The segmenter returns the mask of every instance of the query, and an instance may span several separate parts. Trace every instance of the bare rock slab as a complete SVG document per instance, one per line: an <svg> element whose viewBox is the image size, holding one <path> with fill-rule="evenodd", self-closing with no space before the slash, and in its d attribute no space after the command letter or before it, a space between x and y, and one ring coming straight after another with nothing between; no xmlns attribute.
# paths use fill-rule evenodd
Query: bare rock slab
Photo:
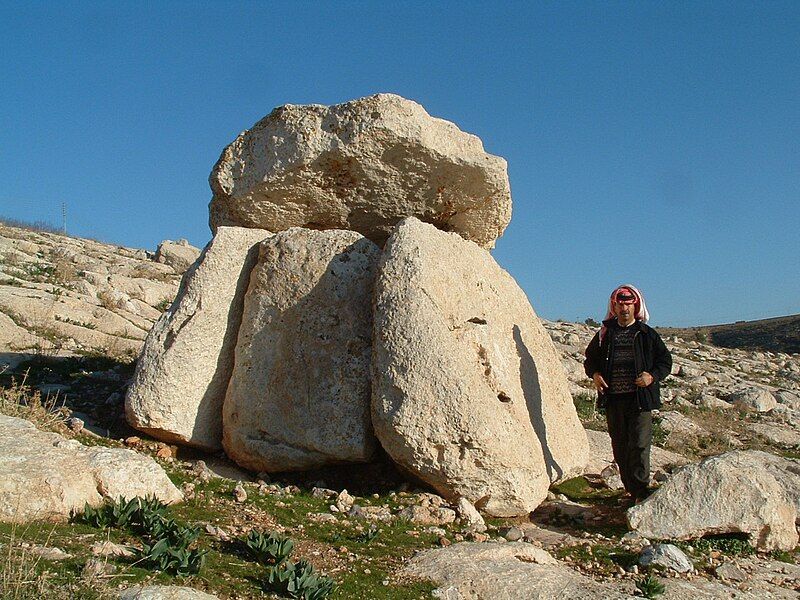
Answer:
<svg viewBox="0 0 800 600"><path fill-rule="evenodd" d="M582 575L559 563L544 550L531 544L520 542L501 543L460 543L444 548L421 552L409 561L402 571L404 575L432 580L438 587L438 597L462 600L540 600L561 598L575 600L595 600L599 598L613 600L633 597L610 585L602 584Z"/></svg>
<svg viewBox="0 0 800 600"><path fill-rule="evenodd" d="M551 483L581 473L588 456L588 440L575 411L564 371L550 339L521 289L485 250L455 234L444 232L410 217L402 222L385 247L376 283L374 307L373 372L373 424L378 439L391 458L452 501L462 496L485 513L498 516L524 515L541 504Z"/></svg>
<svg viewBox="0 0 800 600"><path fill-rule="evenodd" d="M374 280L380 249L357 232L337 230L317 231L293 227L262 243L257 266L253 270L245 301L241 330L236 347L235 364L224 406L224 447L231 458L246 469L268 472L309 469L328 464L369 461L376 447L370 420L370 369L372 324L371 301Z"/></svg>
<svg viewBox="0 0 800 600"><path fill-rule="evenodd" d="M126 400L126 417L132 426L161 440L212 450L221 449L222 429L222 406L233 366L233 357L250 271L256 262L257 244L271 235L268 231L235 227L220 227L212 240L184 277L176 300L157 322L147 337Z"/></svg>
<svg viewBox="0 0 800 600"><path fill-rule="evenodd" d="M218 597L189 587L181 586L136 586L120 591L118 596L119 600L217 600Z"/></svg>
<svg viewBox="0 0 800 600"><path fill-rule="evenodd" d="M178 273L182 273L192 265L197 259L201 252L199 249L189 244L187 240L182 239L177 241L167 240L162 241L159 245L156 252L155 257L156 262L166 264L170 266Z"/></svg>
<svg viewBox="0 0 800 600"><path fill-rule="evenodd" d="M210 205L210 223L212 230L227 224L279 231L294 227L355 230L381 245L399 220L411 214L489 248L506 228L511 216L511 199L505 159L486 153L479 137L463 132L453 123L430 116L421 105L393 94L379 94L328 107L319 105L284 105L238 136L223 152L209 177L213 195Z"/></svg>
<svg viewBox="0 0 800 600"><path fill-rule="evenodd" d="M756 451L736 451L723 454L683 468L674 474L646 501L628 510L627 517L629 526L646 537L659 539L692 539L706 535L739 532L749 534L751 544L765 550L791 550L797 545L798 535L795 526L797 511L795 503L789 496L786 485L781 483L766 465L771 461L768 454Z"/></svg>
<svg viewBox="0 0 800 600"><path fill-rule="evenodd" d="M73 510L82 511L86 502L94 506L101 504L105 498L116 499L120 496L128 498L154 495L167 504L183 500L181 492L173 485L161 467L151 458L127 449L85 446L74 440L68 440L57 434L37 430L32 423L23 419L0 415L0 521L22 523L34 520L66 520Z"/></svg>

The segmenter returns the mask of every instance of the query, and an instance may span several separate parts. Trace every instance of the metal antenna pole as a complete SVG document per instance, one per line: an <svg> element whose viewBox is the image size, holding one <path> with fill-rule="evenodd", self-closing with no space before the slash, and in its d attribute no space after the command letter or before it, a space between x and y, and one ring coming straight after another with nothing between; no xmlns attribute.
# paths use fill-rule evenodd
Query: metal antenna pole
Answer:
<svg viewBox="0 0 800 600"><path fill-rule="evenodd" d="M62 201L62 224L63 234L66 235L67 233L67 228L66 207L66 203Z"/></svg>

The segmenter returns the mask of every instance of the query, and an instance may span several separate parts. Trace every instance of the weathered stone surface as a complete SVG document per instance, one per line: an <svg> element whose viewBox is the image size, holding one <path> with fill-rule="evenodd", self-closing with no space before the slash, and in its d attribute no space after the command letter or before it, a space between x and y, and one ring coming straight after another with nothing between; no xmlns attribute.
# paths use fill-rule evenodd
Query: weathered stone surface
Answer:
<svg viewBox="0 0 800 600"><path fill-rule="evenodd" d="M459 498L456 506L458 515L463 523L468 529L479 532L483 532L486 531L487 527L483 518L474 506L465 498Z"/></svg>
<svg viewBox="0 0 800 600"><path fill-rule="evenodd" d="M562 368L552 343L521 289L487 252L454 234L443 232L412 217L402 222L385 247L376 285L373 363L373 425L381 443L391 457L453 502L462 495L486 514L503 516L523 514L535 509L545 497L550 483L580 473L587 459L588 446L585 433L577 417Z"/></svg>
<svg viewBox="0 0 800 600"><path fill-rule="evenodd" d="M738 408L745 410L749 410L759 412L766 412L771 410L776 407L777 401L774 396L769 390L759 387L751 387L736 391L728 397L728 401Z"/></svg>
<svg viewBox="0 0 800 600"><path fill-rule="evenodd" d="M224 446L231 459L251 470L268 472L307 469L334 463L368 461L376 446L370 422L371 297L380 249L357 232L337 230L319 231L292 227L261 244L258 263L253 271L246 297L241 329L236 348L235 364L224 407Z"/></svg>
<svg viewBox="0 0 800 600"><path fill-rule="evenodd" d="M211 595L192 588L180 586L136 586L119 592L119 600L217 600L217 596Z"/></svg>
<svg viewBox="0 0 800 600"><path fill-rule="evenodd" d="M445 548L421 552L409 561L403 570L403 574L433 580L438 587L438 597L459 600L537 600L563 598L572 600L623 599L633 596L611 586L596 582L559 563L543 549L523 542L501 543L461 543Z"/></svg>
<svg viewBox="0 0 800 600"><path fill-rule="evenodd" d="M222 406L233 366L233 357L249 275L256 260L256 245L272 234L264 230L228 227L221 227L183 280L176 300L154 326L147 338L126 398L126 417L132 426L159 439L214 450L221 448L222 428Z"/></svg>
<svg viewBox="0 0 800 600"><path fill-rule="evenodd" d="M639 565L644 566L656 565L681 573L686 573L694 570L694 566L687 556L676 546L672 544L662 544L646 545L640 554L638 561Z"/></svg>
<svg viewBox="0 0 800 600"><path fill-rule="evenodd" d="M781 446L791 447L800 446L800 431L791 428L763 423L755 423L750 426L753 431L765 438L772 443Z"/></svg>
<svg viewBox="0 0 800 600"><path fill-rule="evenodd" d="M201 251L187 242L189 241L183 239L177 241L165 240L161 242L158 247L155 256L156 262L162 263L171 266L177 273L182 273L192 265L196 261L199 256Z"/></svg>
<svg viewBox="0 0 800 600"><path fill-rule="evenodd" d="M419 104L392 94L379 94L328 107L287 105L278 108L242 134L225 149L210 175L210 184L214 195L210 204L210 224L213 230L222 225L237 225L279 231L292 227L355 230L381 245L399 219L412 215L490 248L511 220L511 199L505 159L485 153L479 137L462 132L451 122L431 117Z"/></svg>
<svg viewBox="0 0 800 600"><path fill-rule="evenodd" d="M101 504L104 498L111 498L153 495L168 503L182 501L182 494L170 481L163 469L151 458L126 449L84 446L75 440L68 440L57 434L40 431L30 422L22 419L0 415L0 521L22 523L36 519L65 520L72 510L81 511L87 502L93 506Z"/></svg>
<svg viewBox="0 0 800 600"><path fill-rule="evenodd" d="M760 451L735 451L706 459L700 463L685 467L672 475L649 499L627 511L628 525L648 538L677 539L697 538L704 535L737 532L749 534L752 545L768 550L777 549L790 550L799 541L795 525L797 511L794 503L776 477L760 466L763 462Z"/></svg>

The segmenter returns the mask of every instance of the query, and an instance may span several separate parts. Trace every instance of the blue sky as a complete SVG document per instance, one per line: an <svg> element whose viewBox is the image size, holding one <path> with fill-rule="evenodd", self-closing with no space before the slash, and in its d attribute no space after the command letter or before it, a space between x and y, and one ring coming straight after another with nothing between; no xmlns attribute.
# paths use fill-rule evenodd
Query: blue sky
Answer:
<svg viewBox="0 0 800 600"><path fill-rule="evenodd" d="M521 284L541 317L572 320L601 317L609 291L625 280L643 289L656 325L697 325L800 313L800 3L676 2L510 2L290 2L96 3L0 2L0 216L60 223L62 201L67 205L69 233L152 250L161 239L185 237L198 247L207 243L208 174L224 146L276 106L286 103L336 103L378 92L393 92L420 102L428 111L480 136L487 150L508 160L514 207L512 222L492 254Z"/></svg>

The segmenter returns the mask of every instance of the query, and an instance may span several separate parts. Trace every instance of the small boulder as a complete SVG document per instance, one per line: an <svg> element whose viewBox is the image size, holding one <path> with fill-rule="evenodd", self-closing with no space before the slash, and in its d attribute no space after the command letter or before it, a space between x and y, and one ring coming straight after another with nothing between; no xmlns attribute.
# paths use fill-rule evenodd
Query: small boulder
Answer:
<svg viewBox="0 0 800 600"><path fill-rule="evenodd" d="M682 550L672 544L667 544L662 543L658 544L645 546L641 552L638 561L639 565L644 567L655 565L663 567L679 573L687 573L694 570L693 564Z"/></svg>
<svg viewBox="0 0 800 600"><path fill-rule="evenodd" d="M777 401L772 393L767 389L759 387L751 387L736 391L729 395L728 401L741 410L761 412L767 412L773 409L777 406Z"/></svg>
<svg viewBox="0 0 800 600"><path fill-rule="evenodd" d="M96 446L85 446L75 440L67 440L58 434L40 431L30 422L22 419L0 415L0 520L15 523L23 523L39 519L54 521L66 520L73 511L81 512L87 502L91 506L100 505L106 498L115 500L121 496L128 497L154 495L166 503L180 502L183 497L160 466L151 458L127 449Z"/></svg>
<svg viewBox="0 0 800 600"><path fill-rule="evenodd" d="M187 240L183 239L176 242L169 240L165 240L160 243L158 247L154 258L156 262L168 265L174 269L176 273L183 273L196 261L201 251L197 248L189 244Z"/></svg>
<svg viewBox="0 0 800 600"><path fill-rule="evenodd" d="M642 503L628 510L627 517L629 526L648 538L675 539L697 538L707 535L739 532L749 534L752 545L767 550L791 550L799 542L795 524L797 509L784 488L771 473L761 466L763 462L760 451L735 451L706 459L700 463L687 466L675 473L652 495Z"/></svg>

